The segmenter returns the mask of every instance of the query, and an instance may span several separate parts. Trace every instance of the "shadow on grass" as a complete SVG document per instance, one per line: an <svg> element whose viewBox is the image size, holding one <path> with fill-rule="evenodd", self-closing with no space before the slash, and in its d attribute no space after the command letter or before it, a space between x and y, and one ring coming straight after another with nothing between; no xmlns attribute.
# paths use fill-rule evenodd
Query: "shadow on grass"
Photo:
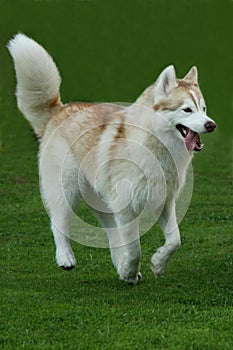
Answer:
<svg viewBox="0 0 233 350"><path fill-rule="evenodd" d="M143 303L172 304L207 306L232 306L233 302L233 292L231 286L233 274L232 268L230 260L222 260L221 256L212 259L206 260L206 258L191 266L178 266L176 261L172 262L165 274L156 280L148 266L144 266L144 277L140 284L136 286L128 285L119 280L112 266L107 251L100 251L100 261L92 262L86 258L86 263L77 267L73 270L68 272L62 270L51 264L46 268L42 265L42 269L37 265L29 266L20 273L9 272L7 278L5 278L8 292L15 295L25 294L32 297L36 295L43 300L47 298L62 302L75 303L84 302L91 303L95 300L105 300L108 302L119 305L126 304L135 304L143 299Z"/></svg>

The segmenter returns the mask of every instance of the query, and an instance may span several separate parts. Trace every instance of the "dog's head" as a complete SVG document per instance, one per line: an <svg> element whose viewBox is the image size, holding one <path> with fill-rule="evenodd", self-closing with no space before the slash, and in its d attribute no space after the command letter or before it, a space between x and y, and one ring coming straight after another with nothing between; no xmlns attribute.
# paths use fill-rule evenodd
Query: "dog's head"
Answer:
<svg viewBox="0 0 233 350"><path fill-rule="evenodd" d="M150 99L152 96L153 104L153 109L169 121L175 132L178 137L185 141L186 148L190 151L200 151L203 146L200 141L199 133L213 132L216 126L215 122L206 115L206 105L198 84L198 75L196 67L192 67L186 76L182 79L177 79L174 67L169 65L167 68L163 70L156 82L150 90Z"/></svg>

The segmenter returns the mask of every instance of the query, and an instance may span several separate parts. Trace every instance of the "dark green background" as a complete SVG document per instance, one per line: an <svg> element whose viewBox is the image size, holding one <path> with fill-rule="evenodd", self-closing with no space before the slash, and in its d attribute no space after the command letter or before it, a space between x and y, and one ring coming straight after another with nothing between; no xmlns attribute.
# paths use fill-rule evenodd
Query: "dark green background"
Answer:
<svg viewBox="0 0 233 350"><path fill-rule="evenodd" d="M32 37L39 42L51 53L59 67L63 78L62 89L63 101L76 100L103 101L117 101L132 102L145 87L155 80L162 68L170 64L174 64L176 68L178 77L182 77L192 65L196 64L199 70L200 82L207 103L209 114L217 121L219 128L218 133L231 135L233 120L232 112L233 98L232 84L233 76L232 58L233 32L233 2L226 0L217 0L213 1L201 0L190 1L186 0L171 1L161 0L143 0L67 1L56 1L0 0L0 87L1 101L4 105L4 112L8 107L8 103L16 103L8 97L14 92L13 69L11 59L5 48L6 42L17 32L23 32Z"/></svg>
<svg viewBox="0 0 233 350"><path fill-rule="evenodd" d="M20 349L35 350L89 349L232 350L233 338L233 321L232 186L233 67L233 1L224 0L206 1L126 0L84 1L64 0L60 1L0 0L0 348L6 350ZM73 244L79 267L68 274L56 268L54 260L54 246L48 218L41 202L38 183L37 152L37 142L29 125L18 111L14 95L15 83L13 64L6 47L7 41L19 31L31 36L48 50L58 65L63 78L62 89L62 102L73 100L133 102L143 89L153 82L163 68L169 64L175 64L178 77L182 77L192 65L196 64L199 69L201 87L206 99L209 114L219 125L213 134L200 136L205 145L204 150L194 157L194 189L190 208L181 224L182 246L172 260L164 276L156 281L150 270L150 257L164 240L157 226L142 238L142 272L144 279L135 289L119 282L106 249L94 249L77 244ZM84 218L90 219L88 211L83 210Z"/></svg>

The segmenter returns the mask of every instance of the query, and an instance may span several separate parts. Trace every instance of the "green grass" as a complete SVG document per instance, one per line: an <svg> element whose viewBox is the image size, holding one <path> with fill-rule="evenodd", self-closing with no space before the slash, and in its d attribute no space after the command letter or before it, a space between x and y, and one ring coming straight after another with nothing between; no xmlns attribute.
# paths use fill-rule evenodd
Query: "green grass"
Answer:
<svg viewBox="0 0 233 350"><path fill-rule="evenodd" d="M233 346L233 281L232 146L232 57L229 49L233 27L233 3L229 1L195 1L196 6L191 7L190 2L184 0L177 2L147 1L35 1L21 0L16 2L1 0L0 23L0 268L0 349L46 349L50 350L69 349L188 349L231 350ZM12 62L4 46L14 32L23 31L45 45L58 63L64 79L62 86L63 100L132 101L143 88L149 84L166 64L175 63L180 76L194 63L200 68L201 83L211 114L218 124L218 128L214 134L204 136L205 149L194 158L194 190L191 205L180 227L182 235L182 246L170 263L163 277L155 279L150 269L150 257L163 241L161 232L157 225L142 237L142 267L143 281L136 287L128 286L118 280L107 249L96 249L72 243L78 263L77 268L69 272L57 269L54 259L54 246L48 218L42 204L39 192L37 162L37 142L29 126L17 110L13 94L15 82ZM84 206L82 217L93 220Z"/></svg>

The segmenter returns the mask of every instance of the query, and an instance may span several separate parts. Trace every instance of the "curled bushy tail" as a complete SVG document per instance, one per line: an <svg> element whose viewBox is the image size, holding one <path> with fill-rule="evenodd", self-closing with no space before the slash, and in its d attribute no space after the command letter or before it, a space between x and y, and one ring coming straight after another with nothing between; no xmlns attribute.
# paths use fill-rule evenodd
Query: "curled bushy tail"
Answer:
<svg viewBox="0 0 233 350"><path fill-rule="evenodd" d="M46 125L51 117L51 112L54 107L60 105L59 86L60 88L61 79L57 68L51 56L46 52L44 48L34 41L23 34L18 34L11 40L10 40L7 46L13 58L16 72L17 84L16 92L18 107L32 126L38 137L42 136Z"/></svg>

